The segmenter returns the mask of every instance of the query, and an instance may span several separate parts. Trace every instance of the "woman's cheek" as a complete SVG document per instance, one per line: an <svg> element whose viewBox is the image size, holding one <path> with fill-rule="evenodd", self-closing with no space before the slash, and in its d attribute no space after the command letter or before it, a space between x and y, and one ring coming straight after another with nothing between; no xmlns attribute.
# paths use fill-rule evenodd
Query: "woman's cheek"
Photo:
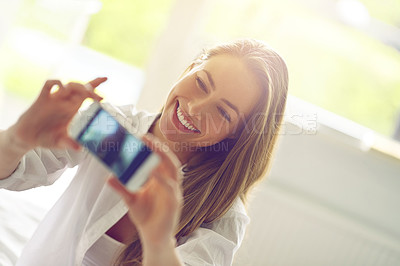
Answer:
<svg viewBox="0 0 400 266"><path fill-rule="evenodd" d="M217 116L210 113L206 114L206 123L205 127L206 129L206 133L217 137L226 135L229 131L229 125L228 125L221 119Z"/></svg>

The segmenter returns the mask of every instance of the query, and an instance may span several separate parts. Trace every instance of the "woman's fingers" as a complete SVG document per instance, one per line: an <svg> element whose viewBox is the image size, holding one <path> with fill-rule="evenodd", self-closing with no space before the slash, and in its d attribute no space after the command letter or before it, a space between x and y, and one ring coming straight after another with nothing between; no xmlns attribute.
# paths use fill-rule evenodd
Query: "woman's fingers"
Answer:
<svg viewBox="0 0 400 266"><path fill-rule="evenodd" d="M102 100L103 98L95 93L93 88L90 82L84 85L84 84L73 82L71 82L66 85L65 86L66 90L64 90L63 96L66 97L71 97L74 99L80 100L82 101L87 98L91 98L98 101ZM94 84L98 86L100 84L97 80ZM105 79L100 79L101 83L105 81Z"/></svg>
<svg viewBox="0 0 400 266"><path fill-rule="evenodd" d="M89 82L84 85L86 90L89 92L90 97L94 99L95 100L99 101L103 99L101 96L97 95L93 90L108 79L105 77L100 77L102 78L97 78Z"/></svg>
<svg viewBox="0 0 400 266"><path fill-rule="evenodd" d="M80 150L80 145L68 136L67 128L73 117L79 109L83 101L89 97L95 100L103 99L92 90L86 90L84 85L79 83L70 83L63 85L60 80L47 80L44 85L37 99L20 118L16 125L18 137L25 142L27 146L32 147L40 146L48 148L68 148L76 150ZM89 82L93 87L97 87L107 79L105 78L98 78ZM55 90L57 86L58 90Z"/></svg>
<svg viewBox="0 0 400 266"><path fill-rule="evenodd" d="M132 193L127 190L119 181L116 177L112 177L107 180L107 181L110 186L119 193L126 203L127 205L131 205L135 200L135 194Z"/></svg>
<svg viewBox="0 0 400 266"><path fill-rule="evenodd" d="M88 86L86 87L93 90L97 87L102 83L106 81L107 79L107 77L99 77L101 78L97 78L91 81L84 85Z"/></svg>
<svg viewBox="0 0 400 266"><path fill-rule="evenodd" d="M176 197L180 198L182 193L180 187L179 181L174 179L169 178L165 178L163 174L158 171L153 171L153 173L151 175L164 189L166 191L173 197L178 198Z"/></svg>
<svg viewBox="0 0 400 266"><path fill-rule="evenodd" d="M40 98L42 97L46 97L50 95L51 91L51 90L55 85L60 86L58 87L62 90L65 89L63 85L60 80L47 80L45 83L39 96Z"/></svg>
<svg viewBox="0 0 400 266"><path fill-rule="evenodd" d="M96 100L100 100L103 98L95 93L94 94L94 89L107 80L106 76L105 77L97 78L91 81L84 85L79 83L68 83L68 84L64 86L61 82L60 80L47 80L44 85L40 94L41 97L46 97L51 94L51 90L55 85L59 86L60 90L64 93L74 91L72 92L77 92L81 94L84 96L92 98Z"/></svg>
<svg viewBox="0 0 400 266"><path fill-rule="evenodd" d="M161 161L166 163L168 165L166 165L171 174L174 179L177 179L178 177L177 169L182 165L174 153L170 151L168 147L162 143L150 134L147 134L142 137L143 142L161 157Z"/></svg>

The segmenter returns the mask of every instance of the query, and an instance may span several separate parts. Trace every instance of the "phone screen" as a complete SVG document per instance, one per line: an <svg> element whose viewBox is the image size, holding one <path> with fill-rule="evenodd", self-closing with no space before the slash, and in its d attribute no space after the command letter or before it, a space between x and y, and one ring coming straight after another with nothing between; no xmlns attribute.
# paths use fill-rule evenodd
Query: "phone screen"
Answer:
<svg viewBox="0 0 400 266"><path fill-rule="evenodd" d="M89 121L78 137L78 141L91 152L96 156L114 172L121 182L121 183L126 184L130 178L151 153L152 151L140 140L131 134L113 117L106 111L100 108Z"/></svg>

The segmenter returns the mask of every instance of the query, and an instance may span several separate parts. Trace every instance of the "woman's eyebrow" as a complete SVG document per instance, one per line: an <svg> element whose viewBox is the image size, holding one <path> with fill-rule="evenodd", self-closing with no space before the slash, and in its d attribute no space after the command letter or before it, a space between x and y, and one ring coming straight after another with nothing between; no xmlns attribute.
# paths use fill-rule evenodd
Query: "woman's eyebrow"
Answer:
<svg viewBox="0 0 400 266"><path fill-rule="evenodd" d="M239 117L239 111L237 107L229 101L227 99L223 98L221 100L234 110ZM213 88L214 91L215 89L215 84L210 73L207 70L203 69L203 70L207 75L209 82L210 83L212 88Z"/></svg>

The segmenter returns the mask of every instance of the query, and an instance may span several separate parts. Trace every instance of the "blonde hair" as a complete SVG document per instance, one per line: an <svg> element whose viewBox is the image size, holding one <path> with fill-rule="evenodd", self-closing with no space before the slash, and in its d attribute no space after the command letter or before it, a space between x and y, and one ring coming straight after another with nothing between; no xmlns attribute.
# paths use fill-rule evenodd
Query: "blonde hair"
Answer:
<svg viewBox="0 0 400 266"><path fill-rule="evenodd" d="M237 135L236 139L229 138L211 146L201 148L201 152L196 153L183 168L184 176L182 185L184 198L184 202L179 224L176 233L176 239L189 235L202 224L212 222L224 215L230 208L238 196L245 203L247 196L252 187L266 175L270 168L271 159L278 136L285 108L288 88L288 71L285 63L279 55L265 44L256 40L246 39L220 45L202 52L184 72L186 73L206 60L218 55L226 54L238 57L242 60L255 77L258 85L262 88L262 95ZM116 265L141 265L142 257L140 241L137 237L121 254Z"/></svg>

